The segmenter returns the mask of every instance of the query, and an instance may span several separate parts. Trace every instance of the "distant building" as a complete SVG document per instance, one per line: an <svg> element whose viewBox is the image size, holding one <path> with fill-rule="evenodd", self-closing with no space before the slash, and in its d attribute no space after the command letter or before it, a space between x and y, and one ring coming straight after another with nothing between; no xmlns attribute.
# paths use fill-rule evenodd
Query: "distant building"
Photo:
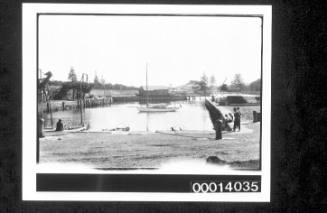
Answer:
<svg viewBox="0 0 327 213"><path fill-rule="evenodd" d="M147 91L142 88L140 89L139 90L139 95L141 98L144 97L148 96L149 97L169 97L170 95L169 90L167 89L163 89L149 90Z"/></svg>
<svg viewBox="0 0 327 213"><path fill-rule="evenodd" d="M93 89L90 91L90 95L97 97L104 97L102 96L109 97L136 97L138 95L139 91L135 89L118 90L110 89L102 90L104 89Z"/></svg>

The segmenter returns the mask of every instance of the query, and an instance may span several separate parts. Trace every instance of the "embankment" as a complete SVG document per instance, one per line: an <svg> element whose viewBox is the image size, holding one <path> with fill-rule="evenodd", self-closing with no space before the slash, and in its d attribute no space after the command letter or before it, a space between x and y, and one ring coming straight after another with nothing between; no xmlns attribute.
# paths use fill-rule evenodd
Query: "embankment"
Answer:
<svg viewBox="0 0 327 213"><path fill-rule="evenodd" d="M250 169L255 170L259 168L260 127L260 123L247 123L242 126L241 132L223 132L223 140L214 140L214 132L204 132L180 131L176 133L172 132L170 134L152 133L143 134L139 133L111 134L107 132L78 132L74 133L62 132L56 132L46 133L46 137L40 139L40 163L47 163L61 162L68 163L76 163L88 165L94 168L158 168L166 162L177 161L185 159L193 159L205 161L210 156L217 156L231 166L238 169Z"/></svg>

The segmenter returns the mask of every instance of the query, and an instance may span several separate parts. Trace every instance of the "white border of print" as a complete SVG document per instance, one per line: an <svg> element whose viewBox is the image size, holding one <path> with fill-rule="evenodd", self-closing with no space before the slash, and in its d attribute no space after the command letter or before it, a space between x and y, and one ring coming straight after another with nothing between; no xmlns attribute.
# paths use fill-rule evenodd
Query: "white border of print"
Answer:
<svg viewBox="0 0 327 213"><path fill-rule="evenodd" d="M23 29L22 41L23 49L23 97L23 126L22 149L22 200L86 201L184 201L215 202L219 201L232 202L270 202L270 129L271 95L271 15L272 6L264 6L258 5L254 6L222 5L151 5L117 4L71 4L23 3L23 13L22 17ZM36 62L37 53L36 48L36 25L37 13L90 13L149 14L153 14L157 13L164 14L210 14L215 15L220 14L229 15L258 15L263 16L263 61L262 80L263 84L262 93L262 154L261 159L262 167L261 171L233 171L223 174L254 175L262 175L261 193L212 193L208 194L190 193L123 193L101 192L36 192L36 174L38 171L36 163L36 146L30 144L36 140L36 101L37 81Z"/></svg>

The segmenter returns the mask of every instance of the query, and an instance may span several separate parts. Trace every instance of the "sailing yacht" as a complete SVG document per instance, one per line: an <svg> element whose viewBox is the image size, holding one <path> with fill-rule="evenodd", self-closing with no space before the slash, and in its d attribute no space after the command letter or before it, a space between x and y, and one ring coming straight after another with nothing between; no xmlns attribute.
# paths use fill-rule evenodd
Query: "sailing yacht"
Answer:
<svg viewBox="0 0 327 213"><path fill-rule="evenodd" d="M178 107L170 106L166 104L155 104L151 105L147 105L146 107L140 107L138 108L139 112L174 112L178 110L179 109Z"/></svg>
<svg viewBox="0 0 327 213"><path fill-rule="evenodd" d="M146 62L146 105L147 106L143 107L142 106L138 108L139 112L174 112L178 110L180 108L178 107L173 106L166 104L151 104L150 106L148 99L148 65Z"/></svg>

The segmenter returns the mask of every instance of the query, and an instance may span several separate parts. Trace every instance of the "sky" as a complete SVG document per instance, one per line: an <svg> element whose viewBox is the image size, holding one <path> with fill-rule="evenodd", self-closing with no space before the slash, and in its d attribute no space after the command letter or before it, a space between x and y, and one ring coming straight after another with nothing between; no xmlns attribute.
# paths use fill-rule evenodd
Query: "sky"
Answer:
<svg viewBox="0 0 327 213"><path fill-rule="evenodd" d="M117 83L132 86L140 86L145 85L146 62L148 66L148 85L179 86L191 80L199 80L203 74L214 76L218 85L224 82L230 83L235 74L241 74L243 81L248 83L260 78L261 72L261 19L254 17L187 17L121 16L69 16L41 15L39 19L39 67L44 73L50 70L53 74L52 80L58 80L67 81L69 71L72 67L80 80L82 73L88 74L89 80L93 82L96 73L99 78L103 77L107 83Z"/></svg>

